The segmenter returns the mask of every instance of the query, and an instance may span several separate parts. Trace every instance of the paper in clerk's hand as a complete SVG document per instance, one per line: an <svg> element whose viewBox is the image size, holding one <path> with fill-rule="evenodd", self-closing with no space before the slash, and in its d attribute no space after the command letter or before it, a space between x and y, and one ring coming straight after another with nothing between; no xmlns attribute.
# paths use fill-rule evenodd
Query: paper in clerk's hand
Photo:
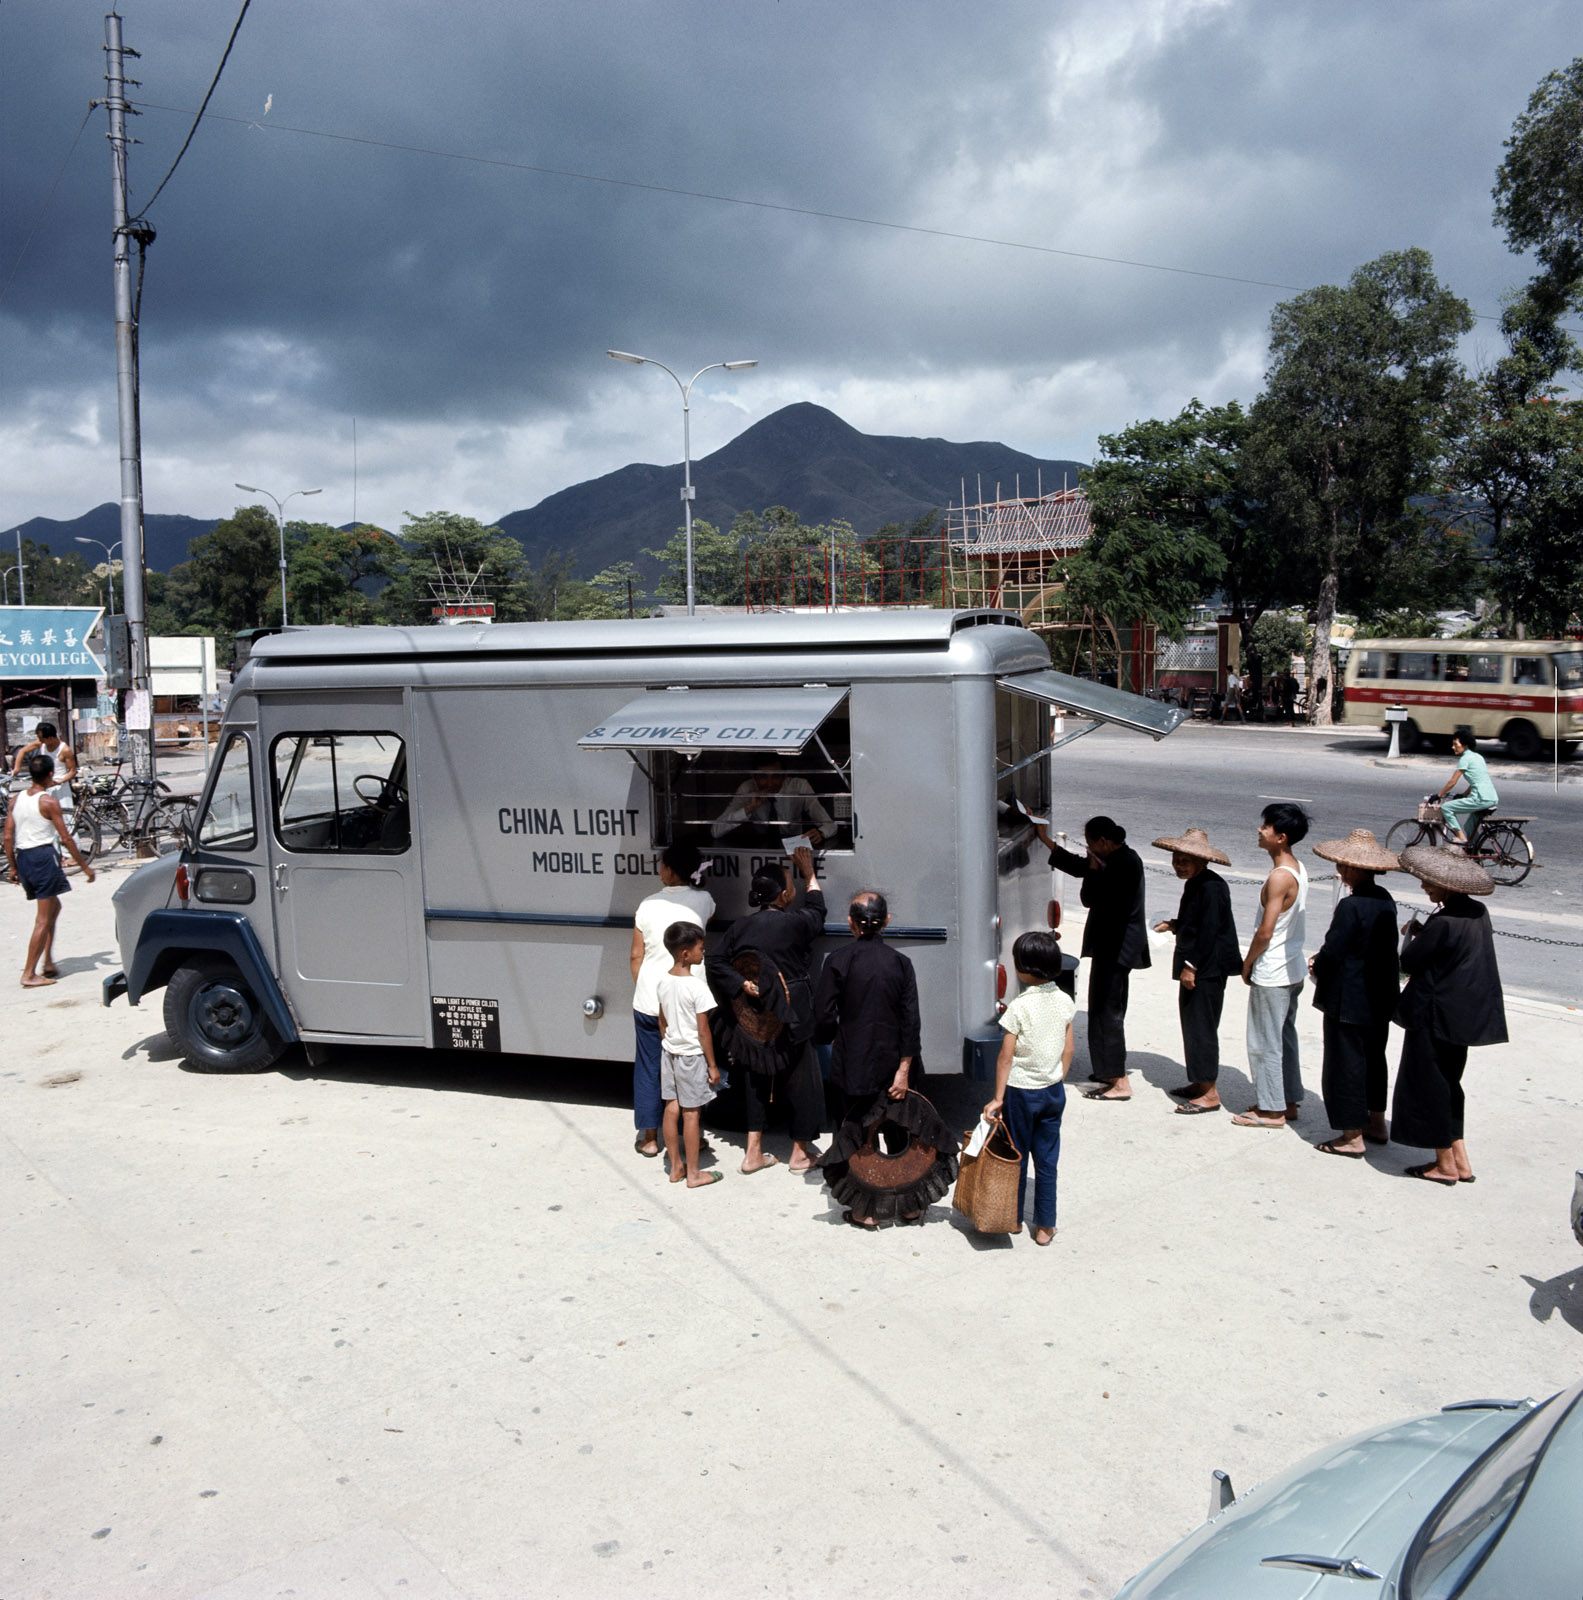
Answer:
<svg viewBox="0 0 1583 1600"><path fill-rule="evenodd" d="M798 849L806 848L812 851L814 847L808 835L806 833L793 836L783 837L783 847L788 857L794 856Z"/></svg>

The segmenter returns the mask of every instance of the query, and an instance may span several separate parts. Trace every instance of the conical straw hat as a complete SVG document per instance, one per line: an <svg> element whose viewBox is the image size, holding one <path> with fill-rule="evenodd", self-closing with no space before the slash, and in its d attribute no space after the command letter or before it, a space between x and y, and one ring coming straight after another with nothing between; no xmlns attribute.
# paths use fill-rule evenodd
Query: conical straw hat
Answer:
<svg viewBox="0 0 1583 1600"><path fill-rule="evenodd" d="M1496 885L1490 875L1458 847L1441 847L1414 845L1403 850L1400 856L1401 868L1424 882L1449 891L1469 895L1490 895Z"/></svg>
<svg viewBox="0 0 1583 1600"><path fill-rule="evenodd" d="M1207 834L1201 828L1189 827L1181 837L1162 837L1152 841L1154 847L1224 865L1230 865L1230 859L1225 853L1210 845Z"/></svg>
<svg viewBox="0 0 1583 1600"><path fill-rule="evenodd" d="M1402 864L1397 855L1380 845L1371 830L1354 828L1344 840L1331 840L1314 845L1313 852L1322 859L1374 872L1400 870Z"/></svg>

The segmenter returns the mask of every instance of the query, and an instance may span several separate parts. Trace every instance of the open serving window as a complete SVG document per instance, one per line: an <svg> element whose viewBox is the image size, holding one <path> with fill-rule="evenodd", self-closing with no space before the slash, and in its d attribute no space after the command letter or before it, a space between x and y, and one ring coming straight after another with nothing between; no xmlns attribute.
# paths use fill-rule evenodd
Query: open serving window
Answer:
<svg viewBox="0 0 1583 1600"><path fill-rule="evenodd" d="M625 750L651 780L654 808L654 840L660 845L686 839L704 850L779 851L785 839L807 833L823 851L852 849L851 739L846 686L805 685L694 689L674 687L646 692L627 703L578 741L580 748Z"/></svg>

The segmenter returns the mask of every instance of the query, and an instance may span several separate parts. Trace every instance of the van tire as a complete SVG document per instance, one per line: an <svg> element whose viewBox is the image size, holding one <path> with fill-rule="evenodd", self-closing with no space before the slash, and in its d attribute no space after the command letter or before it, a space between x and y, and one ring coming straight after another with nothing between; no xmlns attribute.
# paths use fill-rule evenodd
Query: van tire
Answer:
<svg viewBox="0 0 1583 1600"><path fill-rule="evenodd" d="M1509 723L1503 731L1502 738L1511 757L1518 760L1531 760L1540 753L1543 743L1537 730L1529 722L1519 719Z"/></svg>
<svg viewBox="0 0 1583 1600"><path fill-rule="evenodd" d="M285 1049L253 991L234 964L222 958L198 958L184 964L171 976L165 991L163 1014L166 1031L193 1070L223 1073L260 1072L270 1067Z"/></svg>

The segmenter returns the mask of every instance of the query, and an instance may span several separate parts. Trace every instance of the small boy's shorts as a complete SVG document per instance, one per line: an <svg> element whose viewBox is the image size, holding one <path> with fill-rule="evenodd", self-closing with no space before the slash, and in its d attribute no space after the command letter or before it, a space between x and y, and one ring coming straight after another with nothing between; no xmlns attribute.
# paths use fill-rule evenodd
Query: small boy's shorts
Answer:
<svg viewBox="0 0 1583 1600"><path fill-rule="evenodd" d="M683 1110L698 1110L716 1098L716 1090L709 1085L707 1061L702 1054L678 1056L665 1049L662 1053L660 1078L661 1098L666 1101L675 1100Z"/></svg>

